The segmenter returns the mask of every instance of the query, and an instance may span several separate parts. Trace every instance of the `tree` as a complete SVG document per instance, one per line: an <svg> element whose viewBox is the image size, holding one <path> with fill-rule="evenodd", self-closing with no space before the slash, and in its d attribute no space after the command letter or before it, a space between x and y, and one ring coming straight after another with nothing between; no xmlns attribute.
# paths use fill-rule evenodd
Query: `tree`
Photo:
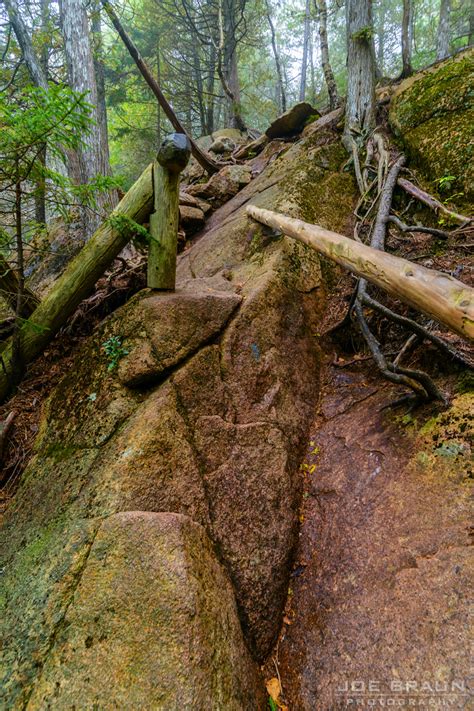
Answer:
<svg viewBox="0 0 474 711"><path fill-rule="evenodd" d="M90 107L85 101L83 95L73 93L68 87L54 85L46 89L30 86L20 92L12 93L6 97L0 93L0 124L2 128L0 136L0 192L3 199L9 198L12 205L12 220L14 228L14 245L17 263L16 279L17 289L15 304L15 323L12 341L12 363L11 380L16 383L20 379L24 369L23 330L25 305L24 248L26 233L24 203L34 197L30 186L44 183L47 177L53 195L56 187L59 203L66 201L68 192L74 191L74 186L61 175L47 168L42 158L44 145L48 144L51 155L63 160L67 149L77 150L81 135L86 135L91 126ZM9 245L3 244L4 249Z"/></svg>
<svg viewBox="0 0 474 711"><path fill-rule="evenodd" d="M301 71L299 95L299 101L304 101L306 93L306 83L308 60L311 25L310 0L306 0L305 6L304 25L303 54Z"/></svg>
<svg viewBox="0 0 474 711"><path fill-rule="evenodd" d="M354 136L361 137L372 129L375 124L375 65L373 40L372 9L370 0L346 0L347 63L348 82L346 108L344 140L347 149L351 152L354 141Z"/></svg>
<svg viewBox="0 0 474 711"><path fill-rule="evenodd" d="M282 72L280 57L277 45L275 27L272 18L272 9L270 4L270 0L266 0L265 4L267 21L270 28L272 49L274 58L277 75L277 93L279 104L279 109L281 112L285 112L287 107L286 95L285 90Z"/></svg>
<svg viewBox="0 0 474 711"><path fill-rule="evenodd" d="M403 0L402 38L402 77L406 77L412 74L412 66L411 62L413 34L413 0Z"/></svg>
<svg viewBox="0 0 474 711"><path fill-rule="evenodd" d="M329 49L327 29L327 7L326 0L315 0L315 6L319 19L319 34L320 40L321 62L329 97L329 104L331 110L335 109L340 103L340 99L330 61L329 54Z"/></svg>
<svg viewBox="0 0 474 711"><path fill-rule="evenodd" d="M441 0L437 36L436 59L441 60L449 56L450 26L451 0Z"/></svg>
<svg viewBox="0 0 474 711"><path fill-rule="evenodd" d="M110 172L107 134L102 113L104 109L99 103L92 44L87 13L82 0L60 0L60 9L61 27L64 43L68 80L72 90L84 96L91 105L93 122L87 135L82 137L77 151L70 158L70 175L78 185L85 184L99 175L108 176ZM89 237L100 222L101 215L88 212L83 214L85 234ZM108 198L104 197L100 203L106 202Z"/></svg>

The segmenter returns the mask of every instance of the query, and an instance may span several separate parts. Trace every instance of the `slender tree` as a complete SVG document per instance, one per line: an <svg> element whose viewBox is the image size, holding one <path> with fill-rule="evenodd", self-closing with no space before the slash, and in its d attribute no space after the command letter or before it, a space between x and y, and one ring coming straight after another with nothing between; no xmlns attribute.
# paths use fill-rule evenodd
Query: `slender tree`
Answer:
<svg viewBox="0 0 474 711"><path fill-rule="evenodd" d="M451 5L451 0L441 0L437 35L436 60L441 60L449 56L450 25Z"/></svg>
<svg viewBox="0 0 474 711"><path fill-rule="evenodd" d="M303 54L299 93L299 101L304 101L306 93L306 84L310 37L311 27L311 11L310 0L306 0L305 9L304 26Z"/></svg>
<svg viewBox="0 0 474 711"><path fill-rule="evenodd" d="M413 28L413 0L403 0L402 36L402 77L406 77L412 74L412 50Z"/></svg>
<svg viewBox="0 0 474 711"><path fill-rule="evenodd" d="M277 93L280 111L285 112L287 106L286 95L282 73L280 56L277 44L275 28L272 18L272 10L270 0L266 0L265 6L266 10L266 17L270 28L272 49L274 58L277 75Z"/></svg>
<svg viewBox="0 0 474 711"><path fill-rule="evenodd" d="M326 0L315 0L315 8L318 14L319 22L319 30L321 57L321 63L328 91L330 109L333 110L340 104L340 99L333 71L330 63L327 27L327 7Z"/></svg>

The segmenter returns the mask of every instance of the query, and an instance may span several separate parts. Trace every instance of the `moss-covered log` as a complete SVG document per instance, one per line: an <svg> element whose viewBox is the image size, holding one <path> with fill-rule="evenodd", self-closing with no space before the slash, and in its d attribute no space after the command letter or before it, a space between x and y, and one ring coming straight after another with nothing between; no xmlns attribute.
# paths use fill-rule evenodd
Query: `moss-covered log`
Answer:
<svg viewBox="0 0 474 711"><path fill-rule="evenodd" d="M130 240L134 232L133 222L142 223L148 218L153 205L152 167L150 164L120 202L107 221L97 230L89 241L72 261L44 299L21 328L21 337L23 360L25 364L29 363L40 353L74 311L82 300L92 292L95 284L108 266ZM14 369L11 340L0 355L2 362L0 366L0 402L4 400L14 384L12 378Z"/></svg>
<svg viewBox="0 0 474 711"><path fill-rule="evenodd" d="M381 288L393 296L428 315L469 340L474 340L474 290L447 274L426 268L406 260L372 248L341 235L284 215L250 205L246 210L249 215L260 222L300 241L361 277Z"/></svg>

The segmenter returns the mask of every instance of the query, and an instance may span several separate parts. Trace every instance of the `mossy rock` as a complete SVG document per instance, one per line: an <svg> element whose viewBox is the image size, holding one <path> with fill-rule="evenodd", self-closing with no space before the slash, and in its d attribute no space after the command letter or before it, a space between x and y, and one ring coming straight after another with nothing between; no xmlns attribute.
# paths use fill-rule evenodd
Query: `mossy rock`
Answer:
<svg viewBox="0 0 474 711"><path fill-rule="evenodd" d="M472 129L474 122L474 92L473 85L474 63L474 50L469 49L402 82L394 94L391 103L389 117L392 128L401 139L412 162L419 167L435 189L440 180L447 176L453 176L451 192L440 196L445 199L456 193L453 199L457 204L464 205L474 202L474 133Z"/></svg>

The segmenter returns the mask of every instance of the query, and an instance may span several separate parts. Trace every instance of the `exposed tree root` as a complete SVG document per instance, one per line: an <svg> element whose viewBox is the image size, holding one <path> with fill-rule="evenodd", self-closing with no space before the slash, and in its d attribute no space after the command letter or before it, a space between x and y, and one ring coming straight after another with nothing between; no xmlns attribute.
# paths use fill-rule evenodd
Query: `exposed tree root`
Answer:
<svg viewBox="0 0 474 711"><path fill-rule="evenodd" d="M367 294L369 286L365 279L360 279L354 292L346 316L333 332L346 328L352 322L356 322L374 360L383 376L391 382L405 386L412 390L417 402L436 400L444 401L443 396L429 375L421 370L410 369L400 366L401 359L419 343L427 340L452 360L472 369L473 364L449 344L412 319L400 315ZM386 146L383 134L376 130L367 142L365 159L362 168L356 141L351 144L352 160L361 197L355 210L357 220L354 230L354 238L361 242L361 234L371 228L370 247L384 251L387 227L390 222L402 233L411 232L427 233L444 240L450 236L448 232L436 228L408 225L391 212L394 192L397 184L416 199L461 225L460 230L470 223L470 219L451 211L434 198L399 176L405 162L405 155L399 155L389 168L390 153ZM389 361L383 353L380 344L369 326L364 311L365 306L376 311L385 318L407 329L411 334L393 361ZM376 204L377 210L374 224L368 218Z"/></svg>

